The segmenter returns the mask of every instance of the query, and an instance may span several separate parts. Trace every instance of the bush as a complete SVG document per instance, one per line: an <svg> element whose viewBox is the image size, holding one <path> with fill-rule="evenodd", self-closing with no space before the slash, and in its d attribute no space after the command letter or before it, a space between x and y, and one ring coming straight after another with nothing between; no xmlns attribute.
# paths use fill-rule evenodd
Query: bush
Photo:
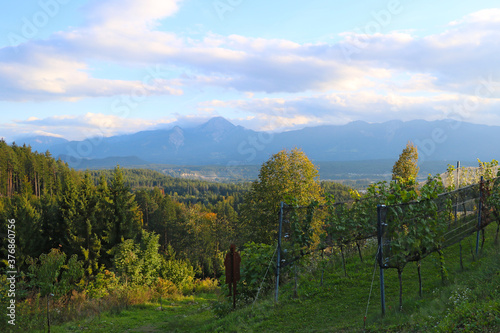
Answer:
<svg viewBox="0 0 500 333"><path fill-rule="evenodd" d="M31 287L39 288L43 296L52 293L59 295L64 295L75 289L81 289L83 285L82 280L84 273L83 266L83 262L77 260L77 256L73 255L66 263L66 254L58 249L53 249L47 254L41 254L38 259L30 258L26 261L30 264L29 269L29 274Z"/></svg>
<svg viewBox="0 0 500 333"><path fill-rule="evenodd" d="M262 288L261 292L272 289L274 272L274 264L271 264L270 271L267 271L273 254L273 246L265 244L257 244L253 242L244 244L245 250L241 252L241 280L238 286L238 293L240 298L246 302L254 299L262 284ZM229 290L225 282L222 287L225 290ZM265 281L264 276L266 276Z"/></svg>
<svg viewBox="0 0 500 333"><path fill-rule="evenodd" d="M182 295L182 294L178 287L172 282L168 280L162 278L158 278L155 284L154 289L157 295L163 298L174 299L174 300L179 299Z"/></svg>
<svg viewBox="0 0 500 333"><path fill-rule="evenodd" d="M500 302L497 300L490 300L492 301L481 303L467 301L460 303L451 311L447 314L437 327L438 332L454 332L458 331L463 332L493 332L493 328L497 328L500 327Z"/></svg>
<svg viewBox="0 0 500 333"><path fill-rule="evenodd" d="M218 284L218 280L209 278L205 278L207 279L199 280L195 281L194 288L194 292L197 293L209 293L217 291L219 289Z"/></svg>
<svg viewBox="0 0 500 333"><path fill-rule="evenodd" d="M95 279L89 283L86 289L88 297L91 298L101 298L109 295L110 290L114 289L119 285L119 281L114 272L106 270L100 272L96 275Z"/></svg>
<svg viewBox="0 0 500 333"><path fill-rule="evenodd" d="M193 266L187 261L175 259L171 259L167 260L164 259L161 266L160 273L161 278L168 280L172 282L184 293L188 293L192 292L194 285L194 280L195 274Z"/></svg>

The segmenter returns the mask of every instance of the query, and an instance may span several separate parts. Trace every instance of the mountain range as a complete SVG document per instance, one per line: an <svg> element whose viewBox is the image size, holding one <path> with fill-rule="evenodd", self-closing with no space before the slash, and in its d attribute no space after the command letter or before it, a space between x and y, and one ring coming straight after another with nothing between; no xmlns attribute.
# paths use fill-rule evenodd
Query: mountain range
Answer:
<svg viewBox="0 0 500 333"><path fill-rule="evenodd" d="M259 165L281 149L299 147L315 162L385 160L396 160L409 140L418 146L420 161L439 161L450 160L475 161L479 158L484 161L500 158L500 127L474 124L452 120L427 121L417 120L404 122L395 120L382 123L352 122L345 125L324 125L277 133L259 132L235 125L221 117L216 117L200 125L189 128L174 127L169 129L142 131L137 133L101 138L91 138L81 141L69 141L59 138L40 136L17 140L17 144L29 144L35 150L43 152L49 150L53 156L61 158L76 168L97 168L119 164L123 166L132 165L136 166L148 164L237 166L242 165Z"/></svg>

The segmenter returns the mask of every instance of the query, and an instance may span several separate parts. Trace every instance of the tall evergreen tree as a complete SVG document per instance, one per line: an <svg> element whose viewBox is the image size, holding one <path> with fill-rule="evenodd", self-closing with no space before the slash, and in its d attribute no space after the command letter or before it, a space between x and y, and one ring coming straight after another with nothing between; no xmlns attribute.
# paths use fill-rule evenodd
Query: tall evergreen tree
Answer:
<svg viewBox="0 0 500 333"><path fill-rule="evenodd" d="M118 165L115 169L114 176L110 188L111 207L113 215L112 217L111 232L109 240L112 247L120 243L122 239L135 239L138 235L142 225L142 215L134 199L134 196L131 192L129 187L125 183L122 171Z"/></svg>

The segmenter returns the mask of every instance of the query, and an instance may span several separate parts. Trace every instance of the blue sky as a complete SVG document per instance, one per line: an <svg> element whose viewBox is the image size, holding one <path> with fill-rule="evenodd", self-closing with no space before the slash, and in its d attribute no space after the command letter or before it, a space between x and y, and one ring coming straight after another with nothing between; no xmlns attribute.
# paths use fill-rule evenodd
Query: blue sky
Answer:
<svg viewBox="0 0 500 333"><path fill-rule="evenodd" d="M496 1L425 1L391 0L387 1L279 0L270 1L256 0L28 0L20 2L1 1L3 9L0 13L0 136L10 140L36 134L78 139L96 135L111 135L172 126L196 124L215 116L222 116L236 124L258 130L280 131L324 124L343 124L357 120L372 122L420 119L432 120L450 118L481 124L500 125L500 10Z"/></svg>

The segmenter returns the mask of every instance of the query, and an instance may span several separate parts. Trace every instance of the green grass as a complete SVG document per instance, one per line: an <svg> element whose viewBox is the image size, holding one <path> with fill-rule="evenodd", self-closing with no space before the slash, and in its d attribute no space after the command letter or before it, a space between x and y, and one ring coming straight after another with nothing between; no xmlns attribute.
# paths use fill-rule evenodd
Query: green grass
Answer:
<svg viewBox="0 0 500 333"><path fill-rule="evenodd" d="M396 270L385 270L386 306L386 315L381 317L379 271L377 266L365 327L364 320L374 269L374 247L364 249L365 260L362 264L355 250L347 258L348 278L344 276L339 256L334 256L325 269L324 282L320 287L320 270L309 271L310 267L301 267L298 292L299 298L293 298L293 286L291 282L281 287L279 304L274 304L274 295L262 295L255 304L240 305L237 309L219 318L215 315L225 309L230 309L230 301L213 294L191 296L177 302L169 302L163 311L157 310L158 303L132 307L118 314L102 314L100 319L96 317L55 327L52 332L360 332L364 330L370 332L500 332L500 247L493 244L493 236L497 226L493 225L486 229L487 240L479 258L471 259L475 246L475 236L462 241L464 271L460 266L458 244L444 250L448 280L443 284L440 274L439 258L434 254L422 261L423 297L419 297L416 263L406 265L403 275L403 312L398 311L399 297L399 284Z"/></svg>
<svg viewBox="0 0 500 333"><path fill-rule="evenodd" d="M160 304L147 304L134 306L130 306L128 310L124 310L117 314L103 313L99 318L98 316L53 327L51 332L136 332L185 332L189 331L194 327L205 325L213 319L213 315L210 309L212 304L216 299L216 295L212 294L201 294L199 295L186 297L179 301L164 301L161 311Z"/></svg>

